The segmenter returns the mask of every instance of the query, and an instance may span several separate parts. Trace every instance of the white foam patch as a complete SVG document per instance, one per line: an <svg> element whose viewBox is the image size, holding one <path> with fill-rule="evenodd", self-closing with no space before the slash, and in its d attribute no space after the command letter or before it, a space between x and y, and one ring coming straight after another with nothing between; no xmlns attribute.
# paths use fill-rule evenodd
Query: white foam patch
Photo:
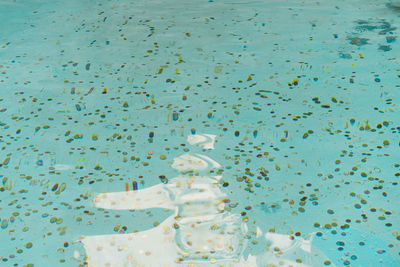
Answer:
<svg viewBox="0 0 400 267"><path fill-rule="evenodd" d="M220 168L221 166L220 164L207 156L206 156L199 154L194 155L196 156L189 154L184 154L175 158L173 163L171 167L179 171L196 170L198 171L207 169L208 168Z"/></svg>
<svg viewBox="0 0 400 267"><path fill-rule="evenodd" d="M206 134L197 134L195 135L189 135L187 139L188 143L192 145L198 145L203 148L206 149L214 149L214 147L215 139L216 135Z"/></svg>
<svg viewBox="0 0 400 267"><path fill-rule="evenodd" d="M292 240L289 235L284 235L282 234L272 233L269 232L265 234L265 238L272 243L272 247L277 247L281 250L285 250L290 248L291 247L295 244L295 240Z"/></svg>
<svg viewBox="0 0 400 267"><path fill-rule="evenodd" d="M163 208L174 209L175 207L172 202L164 188L162 184L160 184L155 186L147 188L134 191L129 191L106 193L102 193L96 196L94 200L95 206L100 208L109 209L116 209L120 210L124 209L129 210L135 210L153 208Z"/></svg>
<svg viewBox="0 0 400 267"><path fill-rule="evenodd" d="M221 164L220 164L207 156L202 155L198 154L195 155L199 157L200 157L206 160L210 163L212 164L212 168L220 168L221 166Z"/></svg>
<svg viewBox="0 0 400 267"><path fill-rule="evenodd" d="M187 141L188 141L190 145L194 145L200 143L201 143L207 140L207 137L203 135L199 135L197 134L195 135L190 135L187 137Z"/></svg>
<svg viewBox="0 0 400 267"><path fill-rule="evenodd" d="M179 257L178 250L175 240L175 234L176 230L171 226L174 222L173 217L171 217L153 229L136 233L107 235L86 236L80 239L84 246L87 256L87 261L90 266L104 266L108 263L112 266L165 266L166 263L171 264L175 264L175 260Z"/></svg>
<svg viewBox="0 0 400 267"><path fill-rule="evenodd" d="M179 171L194 170L203 170L207 168L209 164L205 161L198 157L196 157L190 154L185 154L175 158L171 168L173 168Z"/></svg>
<svg viewBox="0 0 400 267"><path fill-rule="evenodd" d="M91 266L104 266L108 263L112 266L134 267L139 266L152 267L177 266L177 259L182 257L182 252L177 245L176 238L176 230L171 226L175 223L174 216L171 216L155 228L137 233L105 235L87 236L80 237L79 241L82 242L86 252L88 265ZM225 258L216 259L212 264L209 259L201 261L191 260L182 263L182 266L189 266L189 261L195 263L195 266L221 266L244 267L257 267L256 258L251 256L246 261L241 254L233 258L229 256ZM206 240L210 238L206 233L201 232L199 236Z"/></svg>
<svg viewBox="0 0 400 267"><path fill-rule="evenodd" d="M215 193L212 184L195 184L191 186L191 191L196 191L193 193L185 194L179 199L184 202L195 201L207 201L207 200L211 201L215 200L218 197Z"/></svg>

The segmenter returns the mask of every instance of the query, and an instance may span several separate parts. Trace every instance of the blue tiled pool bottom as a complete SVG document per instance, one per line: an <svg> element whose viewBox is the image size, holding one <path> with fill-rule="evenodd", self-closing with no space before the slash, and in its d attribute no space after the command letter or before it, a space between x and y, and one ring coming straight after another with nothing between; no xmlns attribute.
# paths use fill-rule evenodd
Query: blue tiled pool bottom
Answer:
<svg viewBox="0 0 400 267"><path fill-rule="evenodd" d="M400 121L399 94L400 78L398 33L400 2L392 1L231 1L55 1L28 0L0 2L0 266L225 266L400 266L400 230L398 186L400 172Z"/></svg>

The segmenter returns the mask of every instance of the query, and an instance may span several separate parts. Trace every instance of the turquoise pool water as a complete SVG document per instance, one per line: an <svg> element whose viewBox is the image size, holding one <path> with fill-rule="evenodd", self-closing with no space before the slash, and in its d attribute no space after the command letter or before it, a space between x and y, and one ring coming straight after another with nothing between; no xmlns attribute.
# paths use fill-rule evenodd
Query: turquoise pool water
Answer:
<svg viewBox="0 0 400 267"><path fill-rule="evenodd" d="M363 0L335 1L258 1L226 0L172 1L4 0L0 4L0 266L350 266L400 266L399 178L400 174L400 81L399 40L400 2Z"/></svg>

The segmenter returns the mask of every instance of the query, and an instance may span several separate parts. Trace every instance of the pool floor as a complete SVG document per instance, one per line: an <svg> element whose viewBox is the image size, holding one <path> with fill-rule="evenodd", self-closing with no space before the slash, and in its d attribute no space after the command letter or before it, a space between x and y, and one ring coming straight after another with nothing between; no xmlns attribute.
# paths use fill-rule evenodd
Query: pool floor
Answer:
<svg viewBox="0 0 400 267"><path fill-rule="evenodd" d="M399 43L400 1L344 0L335 1L289 0L254 1L232 0L165 1L157 0L53 0L4 0L0 5L0 266L79 266L83 267L172 266L300 266L304 267L335 266L400 266L400 184L400 74Z"/></svg>

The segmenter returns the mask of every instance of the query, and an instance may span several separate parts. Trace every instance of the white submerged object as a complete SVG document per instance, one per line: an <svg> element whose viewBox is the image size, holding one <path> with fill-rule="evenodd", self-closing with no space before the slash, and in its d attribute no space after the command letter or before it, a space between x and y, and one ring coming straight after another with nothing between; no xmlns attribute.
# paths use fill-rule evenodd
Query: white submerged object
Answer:
<svg viewBox="0 0 400 267"><path fill-rule="evenodd" d="M266 239L271 245L263 254L258 256L250 255L245 259L243 255L247 245L247 225L243 223L240 215L226 211L224 200L227 196L221 190L219 181L223 176L215 176L183 174L187 171L206 171L222 167L219 163L204 155L198 154L184 154L175 158L171 167L182 173L176 177L171 179L165 184L158 184L148 188L132 191L101 193L94 197L94 205L99 208L119 210L140 210L154 208L164 208L174 210L174 214L152 229L135 233L88 236L82 237L78 240L83 243L87 256L87 262L90 267L110 266L115 267L126 267L141 266L145 267L182 266L189 267L202 266L245 267L268 266L266 265L309 267L314 266L296 262L296 258L304 258L312 253L311 239L305 240L300 238L294 239L287 235L272 233L263 234L260 228L257 228L257 237ZM188 137L189 143L212 149L214 142L215 135L193 135Z"/></svg>
<svg viewBox="0 0 400 267"><path fill-rule="evenodd" d="M218 181L220 177L194 176L181 175L170 180L168 184L157 185L152 187L136 191L105 193L96 196L94 202L96 207L108 209L128 209L133 210L153 208L163 208L174 209L175 213L155 228L137 233L109 235L87 236L80 239L84 246L87 253L89 266L103 266L107 263L113 263L109 266L178 266L176 265L191 266L197 262L202 264L192 266L207 266L203 264L214 264L218 262L223 262L224 266L250 266L241 256L245 246L244 234L246 230L239 215L224 212L224 203L220 200L227 196L220 191ZM245 261L247 265L240 265Z"/></svg>
<svg viewBox="0 0 400 267"><path fill-rule="evenodd" d="M139 210L153 208L165 208L174 210L174 214L152 229L136 233L108 235L86 236L79 239L83 244L87 254L87 261L90 266L113 266L117 267L128 266L215 266L256 266L255 258L243 259L243 251L246 246L244 235L247 230L239 215L226 212L223 200L226 196L220 189L219 181L222 176L196 176L183 174L169 180L167 184L159 184L148 188L131 191L104 193L98 194L94 199L94 205L99 208L122 210ZM183 173L187 171L204 171L221 167L220 164L207 156L199 154L185 154L175 157L172 168ZM188 138L190 144L199 144L204 148L213 149L215 135L193 135Z"/></svg>

